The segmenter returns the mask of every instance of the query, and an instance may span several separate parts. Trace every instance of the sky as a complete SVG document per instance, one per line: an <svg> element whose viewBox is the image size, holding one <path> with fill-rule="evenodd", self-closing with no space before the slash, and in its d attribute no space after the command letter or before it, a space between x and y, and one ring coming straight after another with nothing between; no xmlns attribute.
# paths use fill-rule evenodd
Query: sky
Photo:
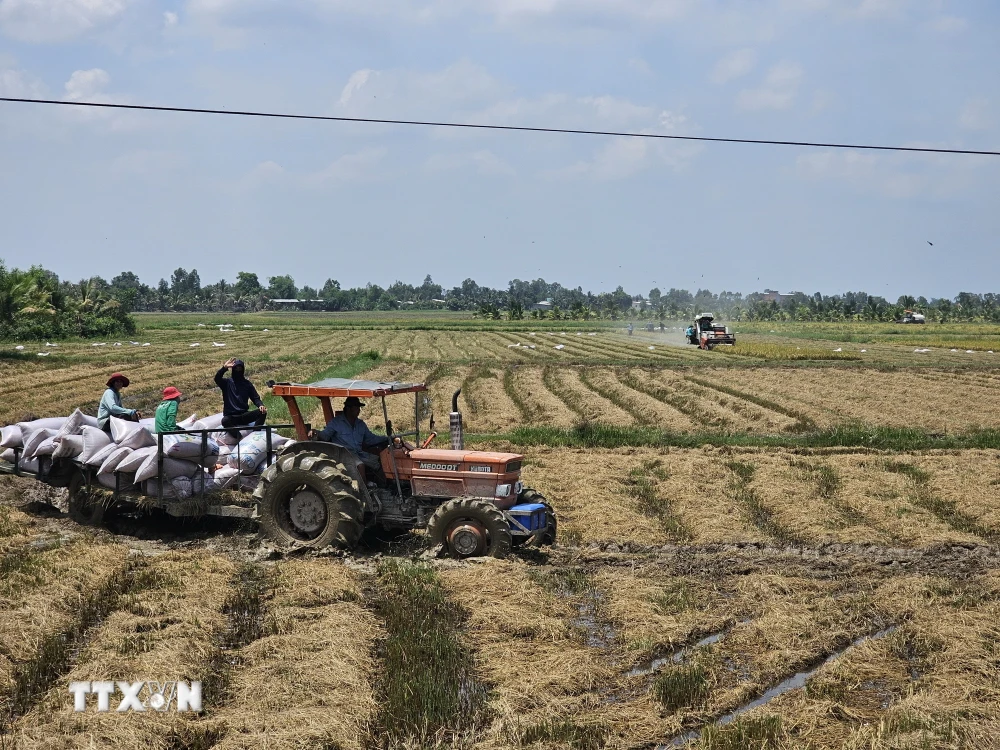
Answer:
<svg viewBox="0 0 1000 750"><path fill-rule="evenodd" d="M177 268L197 268L204 284L252 270L262 278L289 273L299 285L421 283L425 274L449 288L467 279L502 288L511 280L540 278L591 291L699 288L747 292L763 290L952 297L961 291L1000 292L1000 157L915 154L247 118L0 103L0 259L19 268L38 263L71 280L132 270L151 285ZM1000 150L1000 4L988 0L174 0L0 0L0 96L709 136Z"/></svg>

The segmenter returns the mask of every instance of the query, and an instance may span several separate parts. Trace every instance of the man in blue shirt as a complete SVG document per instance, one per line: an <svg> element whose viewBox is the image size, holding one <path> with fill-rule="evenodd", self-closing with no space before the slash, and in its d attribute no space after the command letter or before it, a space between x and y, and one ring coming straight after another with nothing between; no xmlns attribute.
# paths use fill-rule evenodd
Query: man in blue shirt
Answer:
<svg viewBox="0 0 1000 750"><path fill-rule="evenodd" d="M107 433L112 434L110 418L114 417L135 422L139 421L141 414L136 410L123 408L120 393L122 388L128 387L130 383L129 379L121 373L115 372L107 382L107 389L99 402L97 418L99 427Z"/></svg>
<svg viewBox="0 0 1000 750"><path fill-rule="evenodd" d="M385 449L389 444L389 438L371 432L364 421L359 418L363 404L358 397L350 396L345 399L343 411L328 422L324 429L316 435L316 439L337 443L346 447L354 453L363 463L362 478L366 479L366 468L376 472L380 471L381 463L377 453ZM370 453L365 449L374 449L375 453Z"/></svg>

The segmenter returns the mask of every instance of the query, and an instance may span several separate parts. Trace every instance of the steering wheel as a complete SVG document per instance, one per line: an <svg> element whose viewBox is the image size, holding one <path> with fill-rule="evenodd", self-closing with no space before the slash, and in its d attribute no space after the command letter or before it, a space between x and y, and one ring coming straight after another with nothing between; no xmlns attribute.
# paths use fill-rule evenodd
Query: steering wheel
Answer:
<svg viewBox="0 0 1000 750"><path fill-rule="evenodd" d="M436 438L437 434L436 432L432 432L421 445L421 449L426 449L433 441Z"/></svg>

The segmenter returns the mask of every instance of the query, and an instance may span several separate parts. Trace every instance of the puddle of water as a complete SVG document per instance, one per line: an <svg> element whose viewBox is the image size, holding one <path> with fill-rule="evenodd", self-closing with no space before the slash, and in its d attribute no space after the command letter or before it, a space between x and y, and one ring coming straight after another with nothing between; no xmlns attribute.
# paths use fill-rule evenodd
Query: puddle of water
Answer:
<svg viewBox="0 0 1000 750"><path fill-rule="evenodd" d="M586 600L578 606L578 615L570 620L570 625L583 630L586 635L586 646L607 650L614 647L617 635L614 629L609 623L603 622L597 617L597 610L604 597L600 592L591 591Z"/></svg>
<svg viewBox="0 0 1000 750"><path fill-rule="evenodd" d="M667 664L678 664L684 662L691 651L717 643L734 628L738 626L748 624L752 620L741 620L734 625L721 631L708 635L691 646L682 648L664 657L657 658L635 667L627 672L627 677L644 676L651 675Z"/></svg>
<svg viewBox="0 0 1000 750"><path fill-rule="evenodd" d="M715 726L724 726L730 724L742 715L755 708L765 705L779 696L794 689L804 687L809 678L822 667L842 656L848 651L869 641L882 639L897 630L898 626L894 625L870 635L863 636L853 641L843 649L833 653L816 666L807 671L797 673L770 689L754 700L725 715L714 722ZM704 728L673 737L669 742L657 746L657 750L668 750L668 748L681 746L700 737Z"/></svg>

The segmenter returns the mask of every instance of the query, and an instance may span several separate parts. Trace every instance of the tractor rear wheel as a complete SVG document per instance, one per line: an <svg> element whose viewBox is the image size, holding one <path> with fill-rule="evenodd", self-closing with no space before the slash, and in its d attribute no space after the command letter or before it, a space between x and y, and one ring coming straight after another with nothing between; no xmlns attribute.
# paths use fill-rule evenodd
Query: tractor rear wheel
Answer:
<svg viewBox="0 0 1000 750"><path fill-rule="evenodd" d="M88 491L86 477L83 471L78 470L73 474L68 487L68 513L71 519L80 525L99 526L103 523L106 508L102 494L92 490Z"/></svg>
<svg viewBox="0 0 1000 750"><path fill-rule="evenodd" d="M442 544L451 557L462 558L478 556L505 557L511 549L512 537L508 523L502 512L490 501L466 498L455 498L440 505L429 521L427 528L428 535L433 545Z"/></svg>
<svg viewBox="0 0 1000 750"><path fill-rule="evenodd" d="M349 475L345 466L325 455L303 451L282 456L265 471L254 494L259 522L264 534L282 546L319 549L332 544L347 549L354 549L363 531L363 504L359 485Z"/></svg>
<svg viewBox="0 0 1000 750"><path fill-rule="evenodd" d="M551 546L555 542L557 534L557 520L553 509L543 494L531 488L525 488L518 498L518 504L539 503L545 505L546 515L546 529L531 536L515 538L515 546L523 545L528 546Z"/></svg>

